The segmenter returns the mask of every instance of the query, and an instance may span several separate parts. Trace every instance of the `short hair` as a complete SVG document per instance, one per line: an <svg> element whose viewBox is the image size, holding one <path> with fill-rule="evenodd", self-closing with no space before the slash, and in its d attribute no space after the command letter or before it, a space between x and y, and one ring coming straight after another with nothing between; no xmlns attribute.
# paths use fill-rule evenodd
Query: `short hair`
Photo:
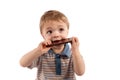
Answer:
<svg viewBox="0 0 120 80"><path fill-rule="evenodd" d="M50 11L46 11L41 17L39 27L40 25L40 32L42 32L42 29L45 23L49 21L64 21L62 22L66 23L68 30L69 28L69 22L67 18L64 14L59 11L55 10L48 10Z"/></svg>

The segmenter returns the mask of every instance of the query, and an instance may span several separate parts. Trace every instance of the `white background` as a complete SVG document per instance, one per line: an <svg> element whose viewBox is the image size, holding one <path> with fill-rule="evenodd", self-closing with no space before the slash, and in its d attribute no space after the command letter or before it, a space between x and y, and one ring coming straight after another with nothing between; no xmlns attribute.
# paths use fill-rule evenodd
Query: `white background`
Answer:
<svg viewBox="0 0 120 80"><path fill-rule="evenodd" d="M27 52L38 46L39 42L43 39L42 38L39 31L39 21L41 16L46 10L55 9L60 11L64 13L68 18L70 22L70 32L69 37L73 36L77 36L79 38L81 46L80 45L81 54L83 55L85 62L86 67L86 71L84 75L79 77L78 75L76 80L120 80L120 55L119 57L120 51L120 4L119 0L58 0L6 0L0 0L0 80L34 80L36 76L36 69L31 70L20 66L19 63L20 58Z"/></svg>

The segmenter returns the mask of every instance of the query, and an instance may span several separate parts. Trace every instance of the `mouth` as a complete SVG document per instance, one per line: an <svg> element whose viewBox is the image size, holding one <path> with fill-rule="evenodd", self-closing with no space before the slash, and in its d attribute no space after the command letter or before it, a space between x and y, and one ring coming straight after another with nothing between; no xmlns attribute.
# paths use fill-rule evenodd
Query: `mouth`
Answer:
<svg viewBox="0 0 120 80"><path fill-rule="evenodd" d="M52 44L46 46L46 47L50 47L59 45L67 43L72 43L72 39L71 38L68 38L64 39L52 41Z"/></svg>

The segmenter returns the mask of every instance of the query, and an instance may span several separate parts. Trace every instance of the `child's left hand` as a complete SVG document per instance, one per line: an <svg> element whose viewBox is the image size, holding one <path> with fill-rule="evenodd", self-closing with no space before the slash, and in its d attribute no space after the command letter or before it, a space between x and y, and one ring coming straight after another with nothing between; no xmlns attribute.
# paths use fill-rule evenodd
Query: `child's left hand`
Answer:
<svg viewBox="0 0 120 80"><path fill-rule="evenodd" d="M79 41L77 37L72 37L72 42L71 47L73 52L74 51L79 50Z"/></svg>

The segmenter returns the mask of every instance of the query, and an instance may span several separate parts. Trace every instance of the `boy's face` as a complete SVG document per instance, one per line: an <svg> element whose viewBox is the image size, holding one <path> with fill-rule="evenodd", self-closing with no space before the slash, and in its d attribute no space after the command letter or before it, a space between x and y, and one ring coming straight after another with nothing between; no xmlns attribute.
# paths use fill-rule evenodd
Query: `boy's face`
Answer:
<svg viewBox="0 0 120 80"><path fill-rule="evenodd" d="M59 22L57 21L48 21L50 22L46 22L42 28L42 32L41 32L44 39L47 40L55 41L56 40L60 40L66 38L68 35L68 28L66 24L64 22L60 21Z"/></svg>

